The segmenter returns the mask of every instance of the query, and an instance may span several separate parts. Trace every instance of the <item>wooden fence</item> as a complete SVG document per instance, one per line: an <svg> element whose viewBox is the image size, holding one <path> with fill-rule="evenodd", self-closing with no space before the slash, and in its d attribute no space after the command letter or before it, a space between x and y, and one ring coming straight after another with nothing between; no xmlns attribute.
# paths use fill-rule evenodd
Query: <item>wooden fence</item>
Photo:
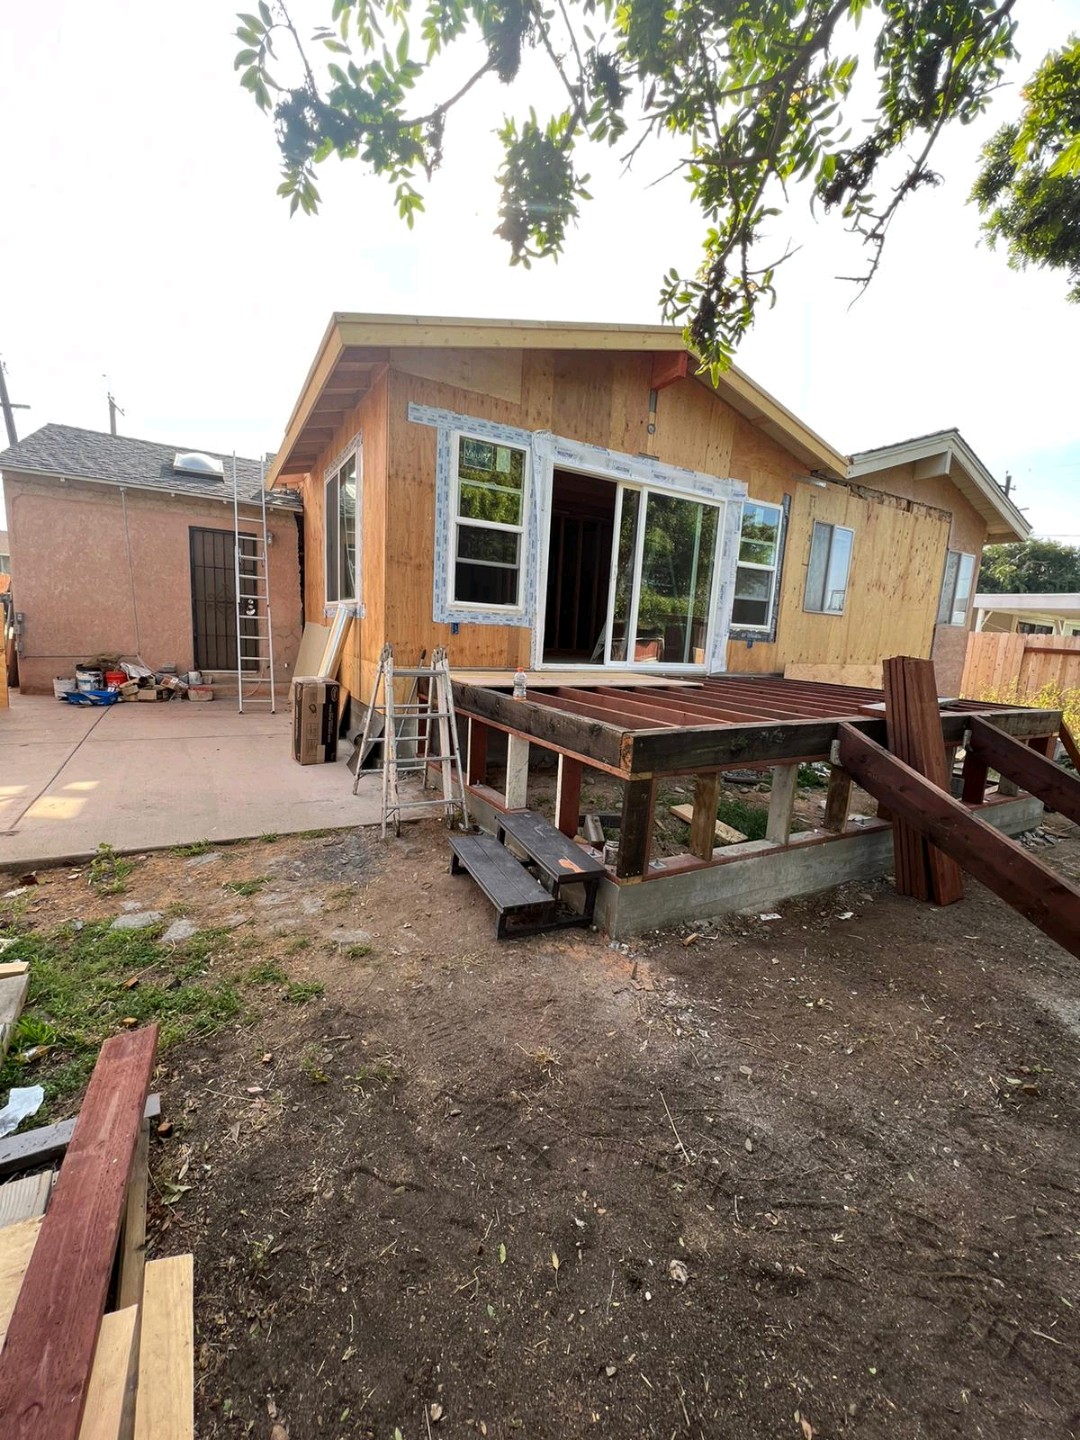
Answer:
<svg viewBox="0 0 1080 1440"><path fill-rule="evenodd" d="M1070 637L984 632L969 634L961 690L962 695L969 698L1015 700L1034 695L1046 685L1056 685L1065 691L1080 688L1080 637Z"/></svg>

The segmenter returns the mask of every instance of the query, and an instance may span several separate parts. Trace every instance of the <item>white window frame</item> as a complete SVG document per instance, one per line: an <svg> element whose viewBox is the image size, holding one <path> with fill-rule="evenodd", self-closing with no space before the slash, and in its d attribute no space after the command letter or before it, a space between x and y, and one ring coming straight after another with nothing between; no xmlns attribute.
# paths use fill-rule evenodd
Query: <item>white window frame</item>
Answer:
<svg viewBox="0 0 1080 1440"><path fill-rule="evenodd" d="M845 613L847 596L850 585L851 566L854 553L855 532L853 528L826 521L813 520L803 595L803 612L831 616L840 616ZM844 580L844 600L839 609L825 608L825 589L827 585L832 558L833 546L837 532L844 532L851 537ZM810 579L810 568L813 558L814 546L819 528L829 532L828 543L824 566L821 605L817 606L809 604L808 590Z"/></svg>
<svg viewBox="0 0 1080 1440"><path fill-rule="evenodd" d="M451 433L451 487L450 542L447 547L447 612L469 614L479 610L494 616L521 617L527 608L526 581L526 547L530 497L531 467L530 447L463 430L456 430ZM482 444L514 450L523 455L520 521L518 525L479 520L460 516L460 453L462 440L473 440ZM460 563L484 565L492 568L517 569L517 598L513 604L466 601L456 599L456 568L459 561L458 551L460 530L463 525L469 528L493 530L518 535L518 557L516 567L497 562L475 561L465 557ZM465 480L466 484L483 484Z"/></svg>
<svg viewBox="0 0 1080 1440"><path fill-rule="evenodd" d="M943 577L936 620L937 625L959 628L967 626L974 589L977 567L977 558L973 553L953 550L947 550ZM956 618L957 610L956 598L965 561L970 562L966 583L967 591L963 610L959 619Z"/></svg>
<svg viewBox="0 0 1080 1440"><path fill-rule="evenodd" d="M359 434L323 473L323 526L324 600L326 613L331 613L341 605L359 607L362 602L362 511L363 481L362 438ZM340 557L339 539L340 507L340 474L350 461L354 459L356 492L354 529L355 537L354 573L355 579L355 595L330 597L331 551L331 535L330 518L332 512L334 521L334 569L338 590L341 578L338 569ZM331 485L334 485L334 503L331 508L330 497Z"/></svg>
<svg viewBox="0 0 1080 1440"><path fill-rule="evenodd" d="M738 621L732 618L731 630L740 636L744 631L748 634L765 635L771 634L775 625L779 578L782 561L782 550L785 538L785 516L783 504L747 497L743 502L740 516L739 549L742 542L742 522L747 506L755 505L762 508L776 511L778 516L774 561L772 565L764 565L757 562L743 561L736 553L736 564L732 595L733 612L738 600L738 573L740 569L750 569L771 572L772 577L768 596L766 620L760 624Z"/></svg>

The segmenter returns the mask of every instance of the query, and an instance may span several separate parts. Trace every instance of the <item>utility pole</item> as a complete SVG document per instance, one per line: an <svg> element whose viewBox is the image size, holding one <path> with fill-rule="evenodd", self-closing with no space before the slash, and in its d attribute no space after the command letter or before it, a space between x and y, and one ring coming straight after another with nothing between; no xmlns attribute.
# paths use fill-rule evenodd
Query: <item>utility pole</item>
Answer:
<svg viewBox="0 0 1080 1440"><path fill-rule="evenodd" d="M0 359L0 407L3 411L5 425L9 445L14 445L18 443L18 437L13 413L14 409L30 409L28 405L14 403L10 401L7 388L4 362Z"/></svg>
<svg viewBox="0 0 1080 1440"><path fill-rule="evenodd" d="M1012 478L1011 473L1007 471L1005 475L1004 490L1006 497L1009 497L1012 489Z"/></svg>
<svg viewBox="0 0 1080 1440"><path fill-rule="evenodd" d="M109 409L110 435L117 436L117 427L116 420L117 414L123 416L125 413L117 404L110 390L107 394Z"/></svg>

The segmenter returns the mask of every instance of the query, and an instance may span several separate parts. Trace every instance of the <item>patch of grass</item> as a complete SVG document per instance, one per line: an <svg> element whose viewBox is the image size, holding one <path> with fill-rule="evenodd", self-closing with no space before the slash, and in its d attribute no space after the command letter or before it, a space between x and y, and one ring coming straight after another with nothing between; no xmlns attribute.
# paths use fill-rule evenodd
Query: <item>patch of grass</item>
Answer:
<svg viewBox="0 0 1080 1440"><path fill-rule="evenodd" d="M353 1082L362 1090L390 1084L397 1079L397 1071L388 1059L383 1058L369 1065L365 1064L361 1066L353 1078Z"/></svg>
<svg viewBox="0 0 1080 1440"><path fill-rule="evenodd" d="M741 797L723 798L718 806L717 816L719 820L741 832L750 840L764 839L766 832L768 813L764 807L754 805Z"/></svg>
<svg viewBox="0 0 1080 1440"><path fill-rule="evenodd" d="M372 953L372 945L365 943L358 943L349 946L345 949L344 953L347 958L357 959L366 957Z"/></svg>
<svg viewBox="0 0 1080 1440"><path fill-rule="evenodd" d="M189 963L195 962L204 965L210 960L216 957L226 949L233 933L227 927L208 927L199 930L186 941L180 943L179 948L182 952L185 961Z"/></svg>
<svg viewBox="0 0 1080 1440"><path fill-rule="evenodd" d="M301 1067L303 1072L312 1084L328 1084L330 1077L322 1066L322 1054L317 1046L312 1045L306 1048L301 1059Z"/></svg>
<svg viewBox="0 0 1080 1440"><path fill-rule="evenodd" d="M354 885L341 885L330 890L328 898L337 901L348 900L354 898L358 892L358 888Z"/></svg>
<svg viewBox="0 0 1080 1440"><path fill-rule="evenodd" d="M89 882L105 894L120 894L127 890L127 879L135 868L135 862L118 856L113 847L105 842L101 842L90 865Z"/></svg>
<svg viewBox="0 0 1080 1440"><path fill-rule="evenodd" d="M827 788L829 781L827 769L816 764L802 764L798 767L797 786L801 788Z"/></svg>
<svg viewBox="0 0 1080 1440"><path fill-rule="evenodd" d="M270 880L270 876L259 876L244 880L227 881L223 883L223 888L241 896L247 897L257 894Z"/></svg>
<svg viewBox="0 0 1080 1440"><path fill-rule="evenodd" d="M321 996L325 993L325 986L319 982L293 982L288 984L284 998L290 1003L301 1005Z"/></svg>
<svg viewBox="0 0 1080 1440"><path fill-rule="evenodd" d="M288 953L299 953L308 949L311 945L311 940L307 937L295 937L286 948Z"/></svg>
<svg viewBox="0 0 1080 1440"><path fill-rule="evenodd" d="M296 833L295 839L317 839L329 837L336 832L330 828L320 828Z"/></svg>
<svg viewBox="0 0 1080 1440"><path fill-rule="evenodd" d="M248 972L247 979L248 983L255 985L273 985L278 984L285 985L288 981L288 977L284 970L273 960L269 960L256 965Z"/></svg>
<svg viewBox="0 0 1080 1440"><path fill-rule="evenodd" d="M188 844L173 847L171 852L175 857L188 858L208 853L214 849L214 844L209 840L201 840Z"/></svg>
<svg viewBox="0 0 1080 1440"><path fill-rule="evenodd" d="M30 992L15 1044L0 1072L0 1090L34 1081L44 1084L48 1111L75 1093L87 1080L104 1039L123 1029L156 1022L160 1025L159 1052L187 1037L209 1034L242 1015L242 1002L233 984L200 976L201 959L178 953L158 942L155 931L113 931L107 920L78 927L70 925L24 934L5 953L5 958L30 962ZM36 1043L52 1046L48 1055L28 1066L19 1063L16 1056ZM129 988L123 982L137 974L140 982Z"/></svg>
<svg viewBox="0 0 1080 1440"><path fill-rule="evenodd" d="M269 844L277 841L282 837L276 832L266 832L259 837L261 843Z"/></svg>

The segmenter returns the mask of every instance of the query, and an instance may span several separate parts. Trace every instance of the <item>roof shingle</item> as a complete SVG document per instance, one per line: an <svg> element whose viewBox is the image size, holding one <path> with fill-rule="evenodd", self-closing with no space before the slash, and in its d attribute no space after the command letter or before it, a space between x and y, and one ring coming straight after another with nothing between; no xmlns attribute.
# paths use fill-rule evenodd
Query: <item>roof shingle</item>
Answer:
<svg viewBox="0 0 1080 1440"><path fill-rule="evenodd" d="M164 444L59 424L48 424L0 453L0 469L87 479L122 486L193 496L232 499L232 457L204 450L223 464L224 479L176 472L173 467L176 454L189 451L191 447ZM236 480L240 503L258 504L261 482L260 461L236 456ZM276 490L266 492L267 508L299 510L303 507L296 492Z"/></svg>

